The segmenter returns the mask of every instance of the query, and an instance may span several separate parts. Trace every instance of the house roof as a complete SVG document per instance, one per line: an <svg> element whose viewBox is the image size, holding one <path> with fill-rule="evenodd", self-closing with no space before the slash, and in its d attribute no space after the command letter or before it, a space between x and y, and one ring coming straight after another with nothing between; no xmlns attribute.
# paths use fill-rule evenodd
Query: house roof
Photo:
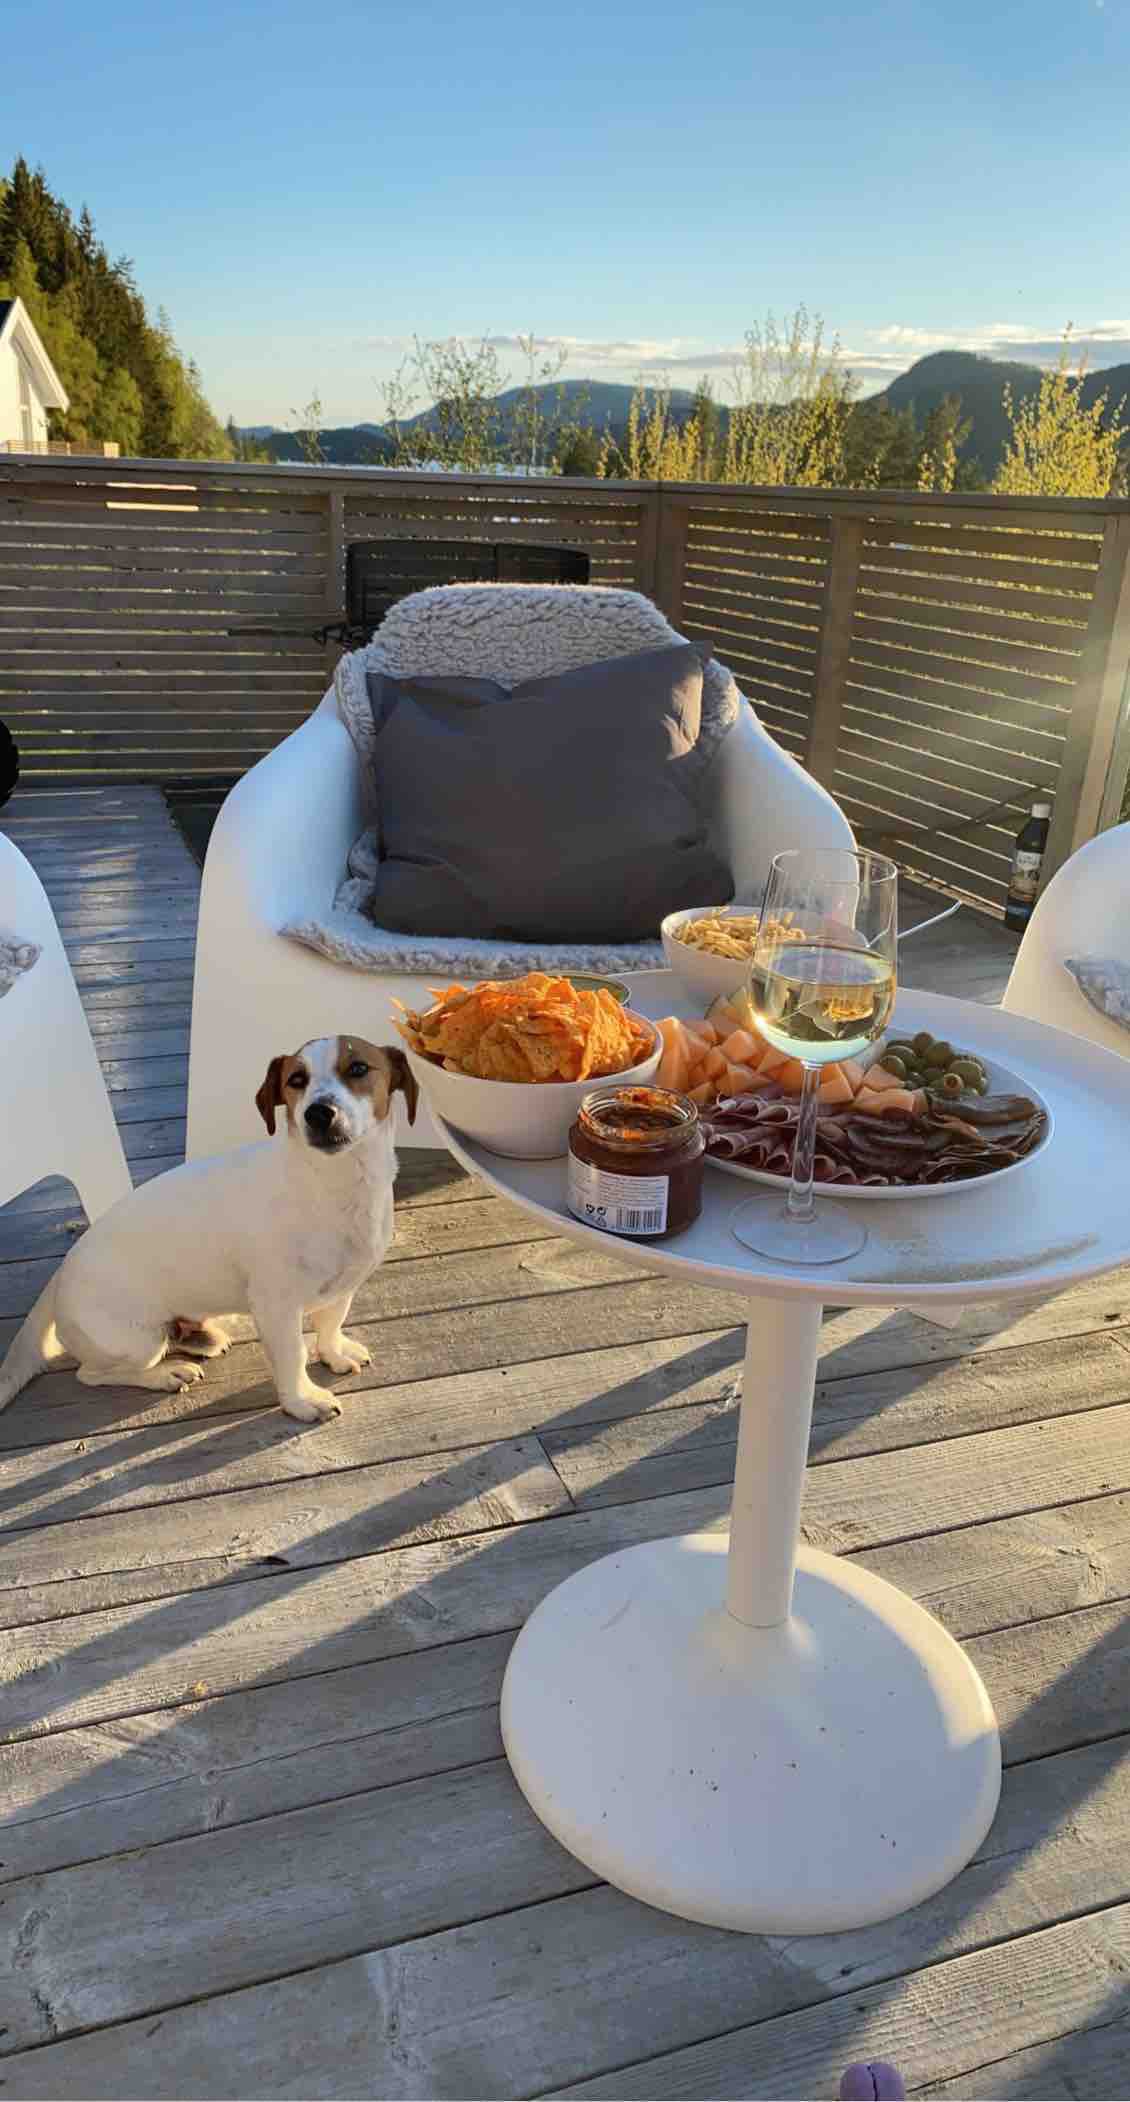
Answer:
<svg viewBox="0 0 1130 2102"><path fill-rule="evenodd" d="M13 341L33 369L40 397L45 406L66 411L70 401L50 360L40 337L22 300L18 298L0 300L0 349L9 341Z"/></svg>

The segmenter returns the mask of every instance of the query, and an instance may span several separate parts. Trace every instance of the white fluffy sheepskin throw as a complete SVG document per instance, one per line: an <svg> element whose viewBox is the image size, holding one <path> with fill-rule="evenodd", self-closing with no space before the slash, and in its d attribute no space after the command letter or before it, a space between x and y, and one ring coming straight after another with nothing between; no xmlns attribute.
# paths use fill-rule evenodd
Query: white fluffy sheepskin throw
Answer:
<svg viewBox="0 0 1130 2102"><path fill-rule="evenodd" d="M0 999L8 993L21 975L35 964L41 953L40 946L0 930Z"/></svg>
<svg viewBox="0 0 1130 2102"><path fill-rule="evenodd" d="M339 661L333 682L338 709L354 743L374 816L375 739L366 680L370 669L401 677L459 672L512 687L526 679L684 640L649 599L635 592L601 586L472 584L436 587L413 594L393 605L373 641ZM453 935L443 939L400 934L378 927L370 915L378 865L375 835L371 827L354 844L330 919L293 921L279 931L342 964L373 973L511 977L532 969L610 973L659 967L664 961L659 941L619 945L498 943ZM731 673L712 657L705 670L699 750L705 770L737 716L742 700Z"/></svg>

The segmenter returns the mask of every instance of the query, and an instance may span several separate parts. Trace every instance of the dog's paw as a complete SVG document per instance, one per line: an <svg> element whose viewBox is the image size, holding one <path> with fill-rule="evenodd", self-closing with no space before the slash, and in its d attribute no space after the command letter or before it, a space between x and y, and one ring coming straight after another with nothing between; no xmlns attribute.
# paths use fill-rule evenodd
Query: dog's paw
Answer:
<svg viewBox="0 0 1130 2102"><path fill-rule="evenodd" d="M189 1359L169 1360L156 1369L161 1375L160 1385L168 1391L179 1391L194 1383L203 1380L204 1374L202 1366Z"/></svg>
<svg viewBox="0 0 1130 2102"><path fill-rule="evenodd" d="M282 1410L295 1420L306 1423L326 1422L341 1414L340 1404L329 1394L318 1390L318 1399L298 1395L281 1401Z"/></svg>
<svg viewBox="0 0 1130 2102"><path fill-rule="evenodd" d="M371 1361L370 1353L364 1346L341 1334L337 1339L337 1348L328 1344L317 1347L316 1354L317 1360L336 1374L352 1374Z"/></svg>
<svg viewBox="0 0 1130 2102"><path fill-rule="evenodd" d="M356 1339L343 1333L337 1339L343 1351L358 1369L372 1363L372 1355L365 1345Z"/></svg>

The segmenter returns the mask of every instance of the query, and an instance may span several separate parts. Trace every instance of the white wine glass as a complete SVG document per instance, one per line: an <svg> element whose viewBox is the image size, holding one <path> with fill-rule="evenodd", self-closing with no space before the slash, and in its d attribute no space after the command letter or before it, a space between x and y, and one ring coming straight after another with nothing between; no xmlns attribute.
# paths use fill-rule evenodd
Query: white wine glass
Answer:
<svg viewBox="0 0 1130 2102"><path fill-rule="evenodd" d="M886 1031L896 989L897 867L883 856L848 850L792 850L774 858L766 887L750 970L749 997L759 1032L774 1049L801 1062L804 1072L788 1199L779 1211L767 1210L763 1201L740 1206L731 1224L736 1238L756 1252L782 1262L818 1264L844 1260L862 1249L867 1233L845 1209L813 1195L819 1084L823 1069L837 1060L855 1058Z"/></svg>

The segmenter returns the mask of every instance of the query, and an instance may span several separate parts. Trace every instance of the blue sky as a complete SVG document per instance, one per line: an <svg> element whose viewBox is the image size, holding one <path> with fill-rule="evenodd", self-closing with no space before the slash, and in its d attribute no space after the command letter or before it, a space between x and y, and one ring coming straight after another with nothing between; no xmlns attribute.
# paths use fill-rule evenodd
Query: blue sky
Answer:
<svg viewBox="0 0 1130 2102"><path fill-rule="evenodd" d="M455 0L298 4L293 0L193 0L182 8L108 0L98 9L64 0L45 18L18 8L6 19L0 154L38 162L73 209L87 201L110 252L129 252L149 306L166 305L182 347L199 361L213 407L244 422L284 422L318 390L327 422L380 419L381 387L412 335L497 335L507 347L520 330L568 345L567 373L630 380L642 370L690 385L708 369L724 396L731 362L752 320L804 304L824 317L868 389L930 349L951 345L1046 359L1069 322L1097 365L1130 358L1128 75L1130 0L866 0L858 6L727 0L569 0L558 8L500 0L481 10Z"/></svg>

